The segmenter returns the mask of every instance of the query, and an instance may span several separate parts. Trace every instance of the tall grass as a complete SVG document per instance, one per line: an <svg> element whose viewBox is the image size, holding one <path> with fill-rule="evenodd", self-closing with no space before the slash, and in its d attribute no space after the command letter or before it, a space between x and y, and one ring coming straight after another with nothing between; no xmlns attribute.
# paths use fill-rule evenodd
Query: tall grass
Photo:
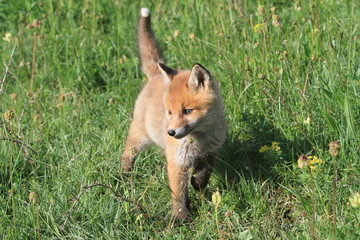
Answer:
<svg viewBox="0 0 360 240"><path fill-rule="evenodd" d="M0 53L3 63L0 102L0 236L5 239L44 238L169 239L310 239L356 239L360 238L359 209L348 201L360 191L359 157L360 82L359 39L360 7L357 1L224 1L203 1L197 0L140 2L125 0L103 1L46 1L0 1ZM188 70L196 61L206 66L221 84L228 127L228 135L209 185L202 194L191 190L193 224L172 226L171 201L167 180L164 156L156 147L140 154L131 177L120 175L120 155L124 145L134 101L145 79L139 68L135 31L140 7L149 7L152 14L153 27L169 66ZM339 140L341 147L335 158L328 151L328 143ZM222 197L215 204L211 198L214 192ZM303 157L303 168L298 168L298 158Z"/></svg>

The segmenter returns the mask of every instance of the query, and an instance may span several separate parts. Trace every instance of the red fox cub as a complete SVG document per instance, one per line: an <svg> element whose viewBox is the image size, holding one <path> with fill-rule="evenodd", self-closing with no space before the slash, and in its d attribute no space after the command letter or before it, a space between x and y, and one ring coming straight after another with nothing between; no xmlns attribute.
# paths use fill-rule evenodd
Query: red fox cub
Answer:
<svg viewBox="0 0 360 240"><path fill-rule="evenodd" d="M214 165L217 152L224 142L226 133L226 124L223 112L223 106L218 84L207 69L199 64L195 64L190 71L175 70L165 65L151 27L150 14L148 8L142 8L137 30L139 52L142 70L147 77L148 81L137 98L135 105L132 122L129 130L125 148L122 157L122 171L131 171L137 154L150 144L155 143L165 150L167 161L167 168L174 213L178 220L190 220L189 214L188 183L189 179L196 190L204 189L208 182Z"/></svg>

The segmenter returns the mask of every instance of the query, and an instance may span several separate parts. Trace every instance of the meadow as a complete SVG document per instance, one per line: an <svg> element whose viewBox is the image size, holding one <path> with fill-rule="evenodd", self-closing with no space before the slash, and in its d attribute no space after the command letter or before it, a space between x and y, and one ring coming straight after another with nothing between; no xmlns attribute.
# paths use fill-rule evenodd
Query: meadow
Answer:
<svg viewBox="0 0 360 240"><path fill-rule="evenodd" d="M172 1L90 0L78 1L70 0L0 0L0 239L299 239L360 239L360 38L360 2L355 0L273 1L198 0ZM174 68L189 69L197 62L205 66L220 83L228 127L227 138L207 188L199 193L190 188L192 224L177 224L171 212L171 201L166 172L166 162L163 154L156 146L140 154L130 175L120 174L120 158L131 119L134 101L146 79L140 70L135 31L141 6L151 9L153 27L168 65Z"/></svg>

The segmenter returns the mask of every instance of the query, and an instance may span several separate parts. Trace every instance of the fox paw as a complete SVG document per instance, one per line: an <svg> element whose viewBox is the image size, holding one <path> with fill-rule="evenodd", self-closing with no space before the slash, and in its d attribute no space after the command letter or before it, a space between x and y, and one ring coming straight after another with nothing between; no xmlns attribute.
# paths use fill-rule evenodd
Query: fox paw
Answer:
<svg viewBox="0 0 360 240"><path fill-rule="evenodd" d="M121 167L122 172L128 172L132 171L134 163L134 158L133 156L129 156L125 155L126 156L122 156L122 160Z"/></svg>
<svg viewBox="0 0 360 240"><path fill-rule="evenodd" d="M193 220L191 216L190 216L188 211L179 211L175 216L175 218L174 223L179 224L188 224L192 222L193 222Z"/></svg>

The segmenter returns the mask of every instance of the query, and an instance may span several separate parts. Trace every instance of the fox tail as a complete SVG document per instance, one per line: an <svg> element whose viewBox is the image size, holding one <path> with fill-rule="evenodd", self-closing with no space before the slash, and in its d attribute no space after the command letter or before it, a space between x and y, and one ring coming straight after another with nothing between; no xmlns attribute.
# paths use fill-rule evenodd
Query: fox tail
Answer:
<svg viewBox="0 0 360 240"><path fill-rule="evenodd" d="M141 8L141 16L138 24L137 33L139 53L141 65L142 70L149 79L158 74L161 74L158 68L157 63L164 63L161 53L160 48L159 48L153 32L151 26L151 22L150 11L146 8Z"/></svg>

